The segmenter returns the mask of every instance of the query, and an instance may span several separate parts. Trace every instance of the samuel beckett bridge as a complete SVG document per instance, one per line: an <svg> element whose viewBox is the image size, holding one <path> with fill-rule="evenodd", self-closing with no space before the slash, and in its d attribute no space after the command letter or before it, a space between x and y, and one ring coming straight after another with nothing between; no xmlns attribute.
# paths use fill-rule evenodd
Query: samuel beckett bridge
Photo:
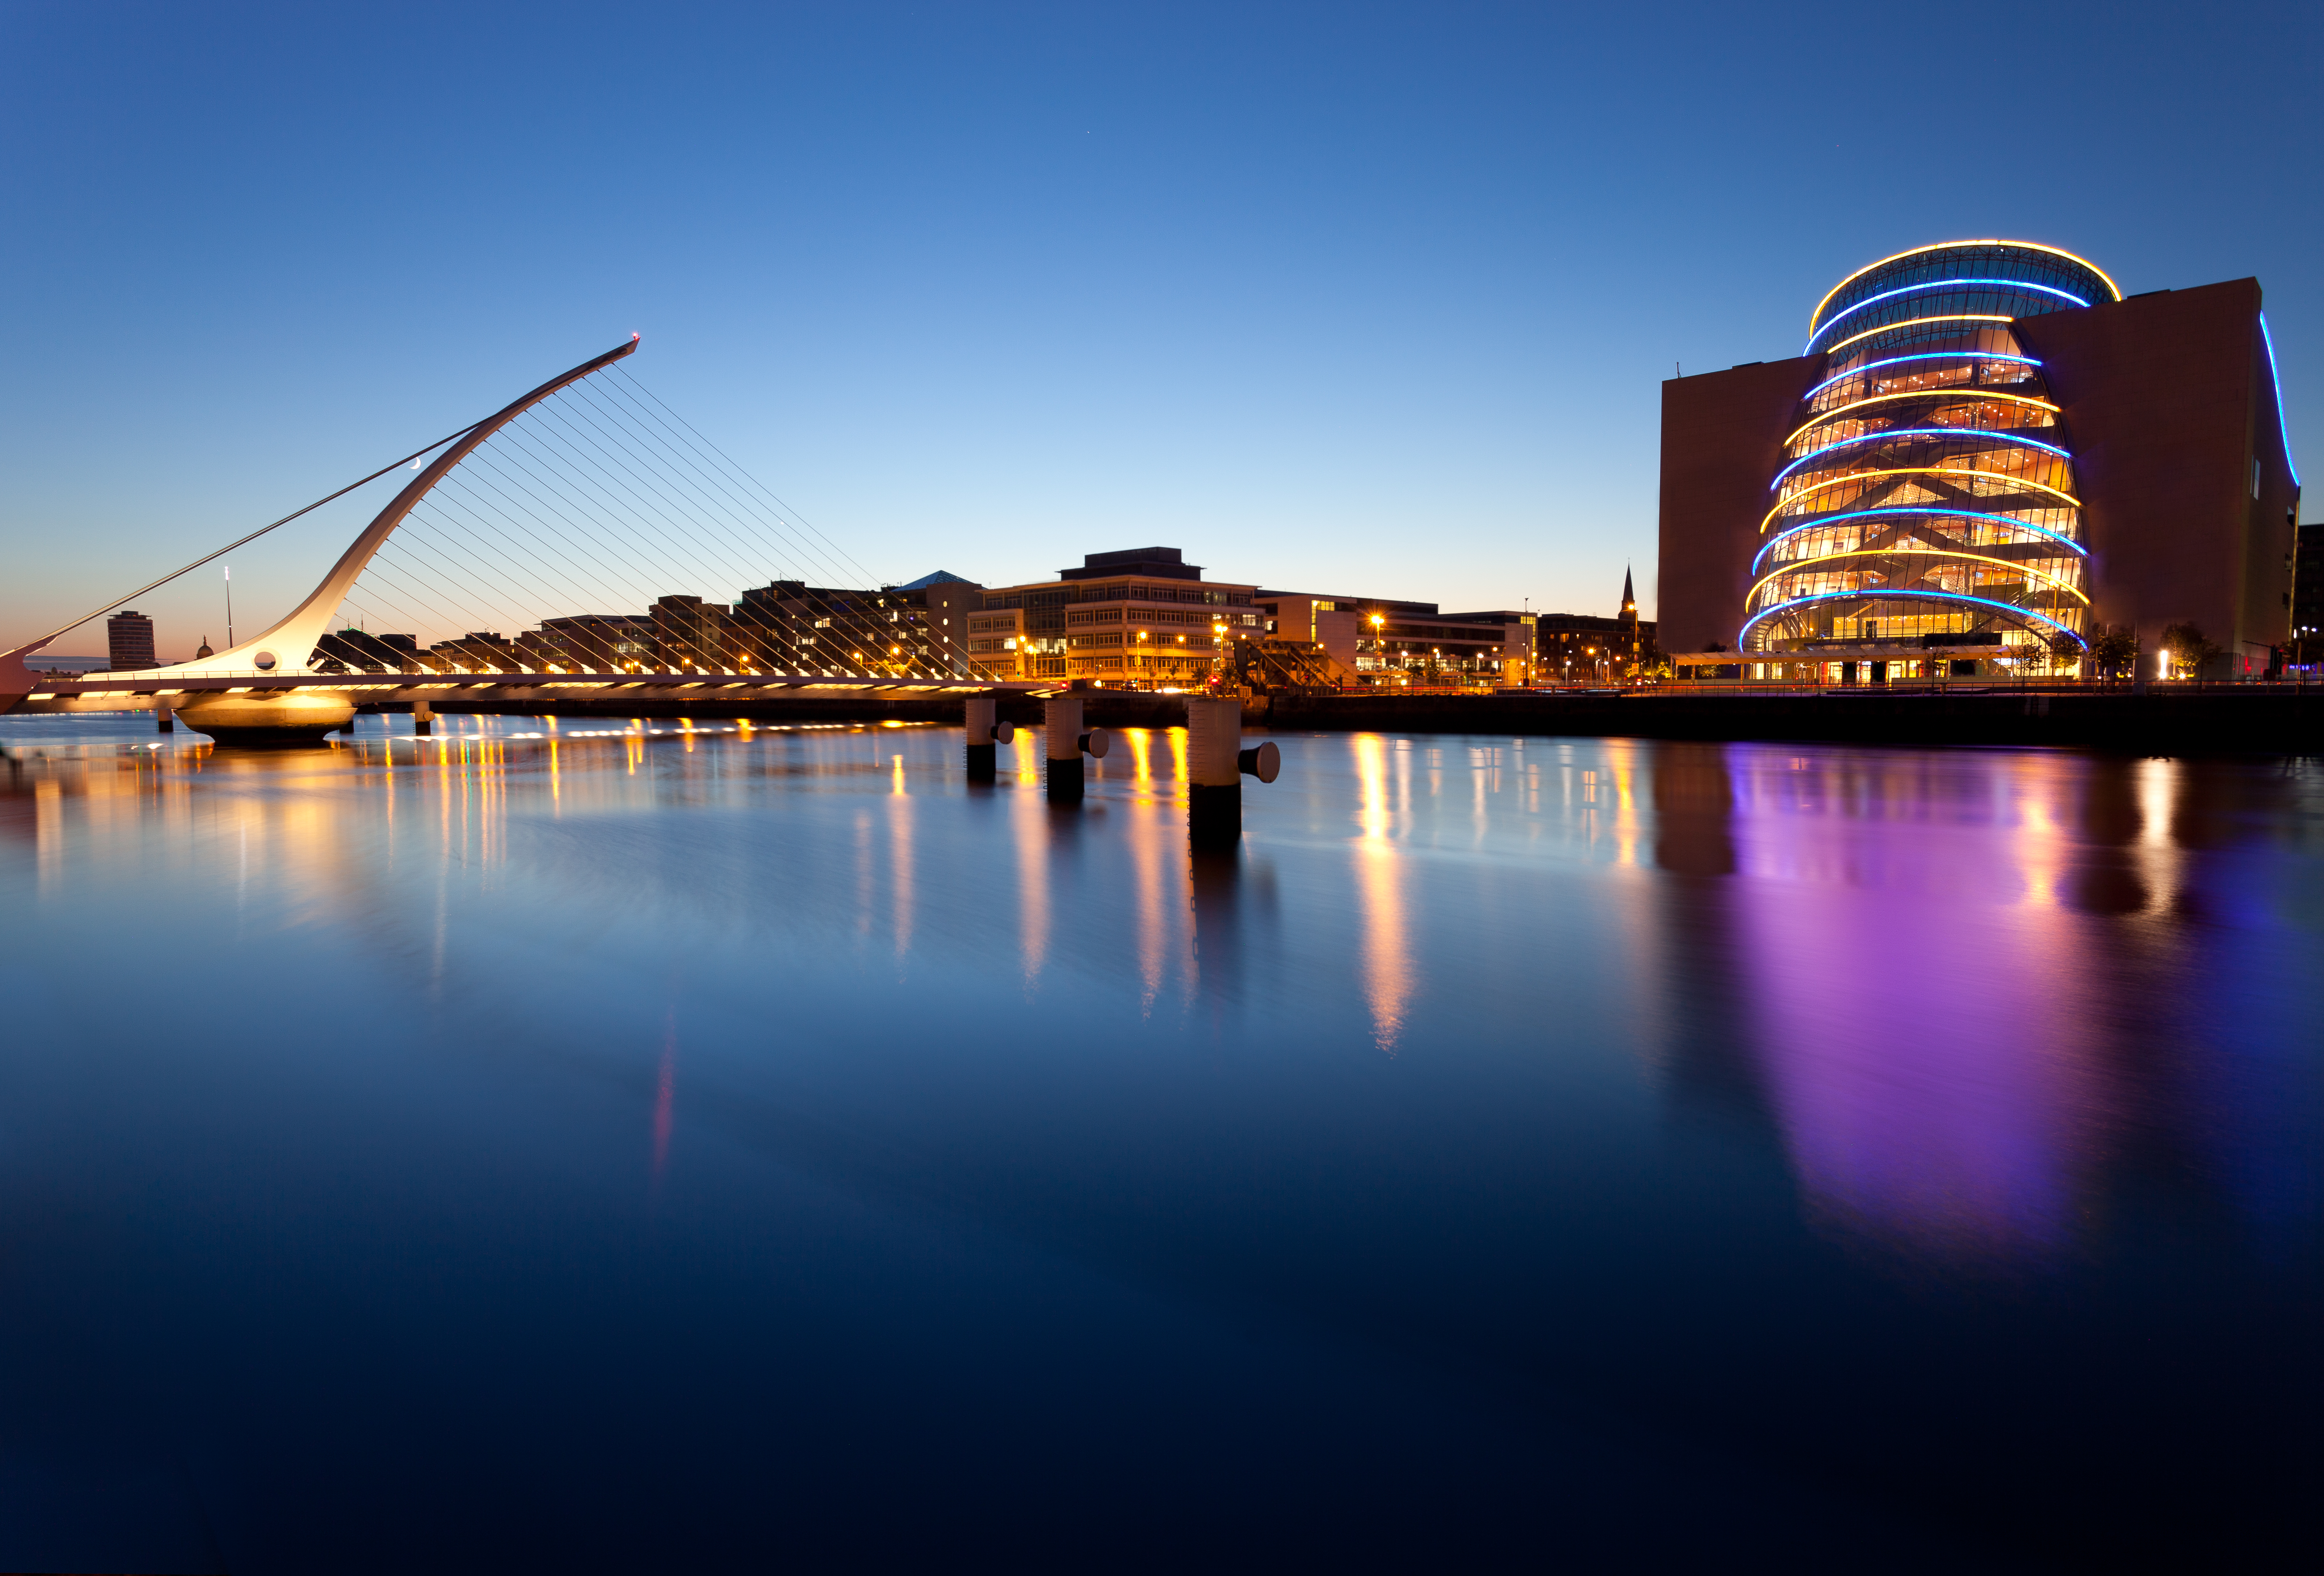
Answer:
<svg viewBox="0 0 2324 1576"><path fill-rule="evenodd" d="M551 379L488 417L0 657L0 712L153 711L233 745L313 742L349 726L357 709L411 710L423 733L437 706L493 702L488 710L551 710L582 699L735 703L781 696L837 700L1053 695L1063 686L996 680L971 667L954 627L906 609L909 597L827 594L768 572L770 559L840 585L862 581L834 546L620 368L639 346L637 337ZM150 669L43 677L26 660L62 635L407 465L419 473L373 518L304 602L252 638ZM662 595L648 613L586 613L582 608L632 604L677 573L710 584L773 580L733 609L690 595ZM432 629L451 636L422 650L414 638L340 627L351 617L377 628ZM512 618L539 626L511 641L485 629Z"/></svg>
<svg viewBox="0 0 2324 1576"><path fill-rule="evenodd" d="M0 657L0 712L153 712L165 729L178 720L226 745L309 744L351 727L358 710L411 711L417 732L429 733L436 708L549 713L667 703L721 711L775 701L959 703L966 731L970 777L992 777L995 742L1011 736L996 706L1003 695L1043 697L1049 797L1081 798L1084 756L1108 752L1104 731L1082 728L1082 702L1057 681L1001 680L976 668L964 639L973 592L838 592L768 571L788 565L835 587L869 579L839 549L626 373L632 339L549 380L491 415ZM308 598L254 637L175 664L70 676L36 672L27 660L58 638L406 465L418 472L346 548ZM1275 746L1241 750L1239 702L1189 697L1190 809L1197 826L1239 825L1240 775L1275 777ZM646 613L589 613L580 608L632 605L669 583L750 586L732 606L690 594L659 594ZM441 632L424 651L414 634L376 635L364 626ZM511 641L487 628L507 622L524 631Z"/></svg>

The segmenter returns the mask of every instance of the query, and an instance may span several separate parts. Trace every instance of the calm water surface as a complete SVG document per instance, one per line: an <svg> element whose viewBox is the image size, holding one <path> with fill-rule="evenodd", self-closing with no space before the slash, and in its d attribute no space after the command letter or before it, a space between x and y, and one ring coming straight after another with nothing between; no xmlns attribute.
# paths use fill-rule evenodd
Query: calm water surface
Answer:
<svg viewBox="0 0 2324 1576"><path fill-rule="evenodd" d="M963 783L959 732L474 720L288 753L217 751L128 718L0 720L0 1568L285 1571L486 1567L649 1570L1001 1559L1024 1566L1790 1564L1809 1569L2298 1568L2317 1556L2324 767L1490 737L1286 736L1282 780L1250 788L1240 851L1189 858L1176 733L1123 734L1076 811L1047 806L1028 748L989 790Z"/></svg>

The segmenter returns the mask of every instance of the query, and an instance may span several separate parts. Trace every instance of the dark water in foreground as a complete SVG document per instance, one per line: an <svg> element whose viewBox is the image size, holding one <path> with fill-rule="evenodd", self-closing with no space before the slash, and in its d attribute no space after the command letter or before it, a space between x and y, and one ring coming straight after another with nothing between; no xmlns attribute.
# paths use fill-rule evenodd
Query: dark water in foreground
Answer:
<svg viewBox="0 0 2324 1576"><path fill-rule="evenodd" d="M1252 788L1239 854L1189 861L1168 733L1121 737L1080 811L1051 811L1029 776L970 791L955 730L711 731L623 737L512 718L286 754L164 750L134 721L0 720L0 1567L268 1571L916 1564L1920 1568L2298 1568L2317 1555L2324 766L1499 738L1286 737L1283 780Z"/></svg>

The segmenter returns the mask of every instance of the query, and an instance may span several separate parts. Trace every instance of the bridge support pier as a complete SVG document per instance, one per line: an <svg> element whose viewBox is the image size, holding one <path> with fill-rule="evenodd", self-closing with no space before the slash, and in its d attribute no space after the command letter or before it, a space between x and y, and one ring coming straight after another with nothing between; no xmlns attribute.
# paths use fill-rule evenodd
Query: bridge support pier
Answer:
<svg viewBox="0 0 2324 1576"><path fill-rule="evenodd" d="M352 697L347 692L304 688L282 690L223 691L195 696L176 707L176 714L193 729L208 734L221 746L317 745L327 735L343 728L355 711Z"/></svg>
<svg viewBox="0 0 2324 1576"><path fill-rule="evenodd" d="M1012 741L1014 730L1009 723L997 721L997 702L991 697L968 699L964 707L966 778L973 782L995 782L997 776L997 744Z"/></svg>
<svg viewBox="0 0 2324 1576"><path fill-rule="evenodd" d="M430 703L420 701L412 704L413 730L416 736L431 736L434 714Z"/></svg>
<svg viewBox="0 0 2324 1576"><path fill-rule="evenodd" d="M1250 775L1269 784L1279 775L1280 751L1271 741L1246 750L1241 743L1240 700L1188 696L1185 702L1188 725L1188 822L1190 839L1197 847L1229 847L1240 842L1242 775Z"/></svg>
<svg viewBox="0 0 2324 1576"><path fill-rule="evenodd" d="M174 733L175 707L165 704L156 705L157 733Z"/></svg>
<svg viewBox="0 0 2324 1576"><path fill-rule="evenodd" d="M1110 751L1110 738L1103 729L1083 730L1083 702L1079 696L1051 698L1045 702L1045 740L1047 798L1056 803L1078 803L1084 794L1084 752L1101 760Z"/></svg>

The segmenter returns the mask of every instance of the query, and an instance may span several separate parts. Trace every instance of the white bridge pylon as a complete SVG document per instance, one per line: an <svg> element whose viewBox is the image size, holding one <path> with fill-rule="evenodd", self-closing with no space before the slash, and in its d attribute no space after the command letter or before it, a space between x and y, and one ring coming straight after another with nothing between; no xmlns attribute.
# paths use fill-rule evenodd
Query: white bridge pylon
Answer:
<svg viewBox="0 0 2324 1576"><path fill-rule="evenodd" d="M729 701L772 691L990 693L1004 690L1047 694L1063 685L985 680L945 671L906 677L825 670L788 674L705 670L588 674L522 671L382 674L344 671L320 648L334 622L382 548L435 488L481 447L536 406L633 355L641 341L634 334L630 340L551 379L456 436L366 524L303 603L254 637L195 659L137 672L109 671L79 680L42 680L32 675L23 659L67 632L188 571L180 570L39 641L0 654L0 712L20 705L29 710L183 709L198 728L197 711L216 710L223 722L228 694L236 713L249 713L272 697L287 711L295 700L325 698L319 692L391 691L400 700L434 692L433 698L504 701L551 697L550 691L628 691L708 690ZM239 541L188 567L188 570L216 558Z"/></svg>
<svg viewBox="0 0 2324 1576"><path fill-rule="evenodd" d="M292 612L253 639L166 670L172 678L253 673L292 675L311 672L311 658L345 599L377 552L416 506L463 459L512 420L554 393L634 353L640 341L634 334L631 340L539 386L477 425L447 448L395 496L355 539L310 595Z"/></svg>

